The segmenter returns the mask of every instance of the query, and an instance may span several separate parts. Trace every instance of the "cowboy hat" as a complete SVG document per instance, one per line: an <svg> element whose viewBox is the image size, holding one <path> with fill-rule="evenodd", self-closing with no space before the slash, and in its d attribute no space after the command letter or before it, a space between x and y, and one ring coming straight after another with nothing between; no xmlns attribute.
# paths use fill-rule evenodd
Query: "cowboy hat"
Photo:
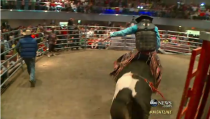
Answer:
<svg viewBox="0 0 210 119"><path fill-rule="evenodd" d="M31 35L31 33L32 35L31 30L27 30L21 34L26 35Z"/></svg>
<svg viewBox="0 0 210 119"><path fill-rule="evenodd" d="M140 16L134 20L138 23L140 22L144 19L148 19L151 23L153 20L153 18L147 15L142 15Z"/></svg>

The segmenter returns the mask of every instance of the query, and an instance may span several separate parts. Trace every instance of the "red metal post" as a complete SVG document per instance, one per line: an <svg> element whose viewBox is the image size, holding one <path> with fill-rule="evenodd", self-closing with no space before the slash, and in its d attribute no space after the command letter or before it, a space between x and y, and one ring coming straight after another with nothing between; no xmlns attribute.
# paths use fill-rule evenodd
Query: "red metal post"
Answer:
<svg viewBox="0 0 210 119"><path fill-rule="evenodd" d="M204 40L203 42L200 58L198 66L197 74L195 78L195 80L193 86L191 98L188 105L188 109L185 116L185 119L194 119L197 112L198 104L199 106L200 99L202 95L203 85L204 87L204 81L203 81L206 77L209 67L210 63L210 52L209 54L210 48L210 42Z"/></svg>
<svg viewBox="0 0 210 119"><path fill-rule="evenodd" d="M206 105L207 100L209 95L210 89L210 76L208 76L207 78L206 76L206 80L205 89L203 91L203 97L201 102L200 107L198 111L197 119L201 119L202 115L204 111L204 109Z"/></svg>
<svg viewBox="0 0 210 119"><path fill-rule="evenodd" d="M186 107L183 111L183 108L187 100L189 95L188 94L189 88L188 90L190 83L190 82L192 78L196 73L196 71L194 71L193 66L194 68L194 63L197 55L200 53L201 49L202 48L198 48L194 50L193 49L190 62L188 71L187 78L185 84L184 91L182 97L182 98L179 109L177 116L177 119L180 119L183 114L185 114L182 112L187 110L187 109Z"/></svg>
<svg viewBox="0 0 210 119"><path fill-rule="evenodd" d="M208 112L206 119L210 119L210 106Z"/></svg>

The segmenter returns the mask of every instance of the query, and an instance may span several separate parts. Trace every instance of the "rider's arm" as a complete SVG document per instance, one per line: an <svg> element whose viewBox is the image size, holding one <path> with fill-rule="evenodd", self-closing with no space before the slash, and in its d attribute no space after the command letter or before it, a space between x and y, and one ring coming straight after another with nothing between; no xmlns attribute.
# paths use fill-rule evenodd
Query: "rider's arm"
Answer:
<svg viewBox="0 0 210 119"><path fill-rule="evenodd" d="M131 34L132 34L136 33L138 28L137 25L135 25L130 27L129 27L123 30L115 32L111 34L110 33L110 37L124 36Z"/></svg>
<svg viewBox="0 0 210 119"><path fill-rule="evenodd" d="M157 41L157 49L156 49L157 51L160 47L160 38L159 31L157 26L155 26L155 30Z"/></svg>

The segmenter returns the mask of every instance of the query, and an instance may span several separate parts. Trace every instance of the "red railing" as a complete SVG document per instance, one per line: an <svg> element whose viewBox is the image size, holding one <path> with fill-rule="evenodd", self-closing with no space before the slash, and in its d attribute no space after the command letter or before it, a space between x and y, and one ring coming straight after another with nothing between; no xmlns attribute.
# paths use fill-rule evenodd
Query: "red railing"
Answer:
<svg viewBox="0 0 210 119"><path fill-rule="evenodd" d="M206 40L204 40L203 43L202 48L198 48L194 50L193 50L189 67L188 73L184 90L181 102L177 116L177 119L181 119L184 115L184 119L200 119L201 117L206 104L209 93L210 86L209 88L209 85L210 81L209 77L205 83L205 79L207 78L207 74L209 69L210 61L210 52L209 54L210 48L210 42ZM198 67L197 69L193 69L195 60L198 54L200 54L200 57ZM189 88L190 82L191 81L194 76L195 78L194 83L192 88ZM190 97L189 103L187 105L187 102ZM200 101L200 99L201 100L201 104Z"/></svg>
<svg viewBox="0 0 210 119"><path fill-rule="evenodd" d="M200 119L201 118L203 113L205 110L204 109L205 105L206 105L210 90L210 74L207 78L206 76L206 80L205 89L203 91L203 97L201 102L200 107L197 114L197 118ZM209 110L208 108L209 112L208 110L209 115L207 114L208 115L206 119L210 119L210 107L209 106Z"/></svg>
<svg viewBox="0 0 210 119"><path fill-rule="evenodd" d="M207 114L207 118L205 119L210 119L208 117L210 117L210 108L209 106L208 114Z"/></svg>
<svg viewBox="0 0 210 119"><path fill-rule="evenodd" d="M192 53L189 67L188 72L187 79L185 84L184 91L182 97L181 103L179 109L177 119L180 119L185 113L187 109L187 107L184 108L184 107L186 104L188 99L191 95L191 93L192 89L190 88L189 87L191 79L196 75L197 71L197 69L193 70L195 69L193 69L195 60L197 55L200 54L201 50L201 48L198 48L192 51Z"/></svg>

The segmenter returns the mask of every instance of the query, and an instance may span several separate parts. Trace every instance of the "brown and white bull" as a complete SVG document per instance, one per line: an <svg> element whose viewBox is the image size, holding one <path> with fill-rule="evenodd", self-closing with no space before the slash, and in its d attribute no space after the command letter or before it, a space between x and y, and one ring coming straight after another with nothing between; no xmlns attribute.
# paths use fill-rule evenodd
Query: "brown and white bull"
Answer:
<svg viewBox="0 0 210 119"><path fill-rule="evenodd" d="M154 87L149 84L156 84L157 82L154 76L151 72L151 68L146 61L150 58L146 55L141 55L141 58L137 60L133 60L128 64L120 70L115 78L116 80L116 84L115 91L112 102L110 111L111 119L148 119L150 114L149 114L151 107L150 103L151 99L151 97L154 91ZM116 75L116 71L115 69L115 73Z"/></svg>

